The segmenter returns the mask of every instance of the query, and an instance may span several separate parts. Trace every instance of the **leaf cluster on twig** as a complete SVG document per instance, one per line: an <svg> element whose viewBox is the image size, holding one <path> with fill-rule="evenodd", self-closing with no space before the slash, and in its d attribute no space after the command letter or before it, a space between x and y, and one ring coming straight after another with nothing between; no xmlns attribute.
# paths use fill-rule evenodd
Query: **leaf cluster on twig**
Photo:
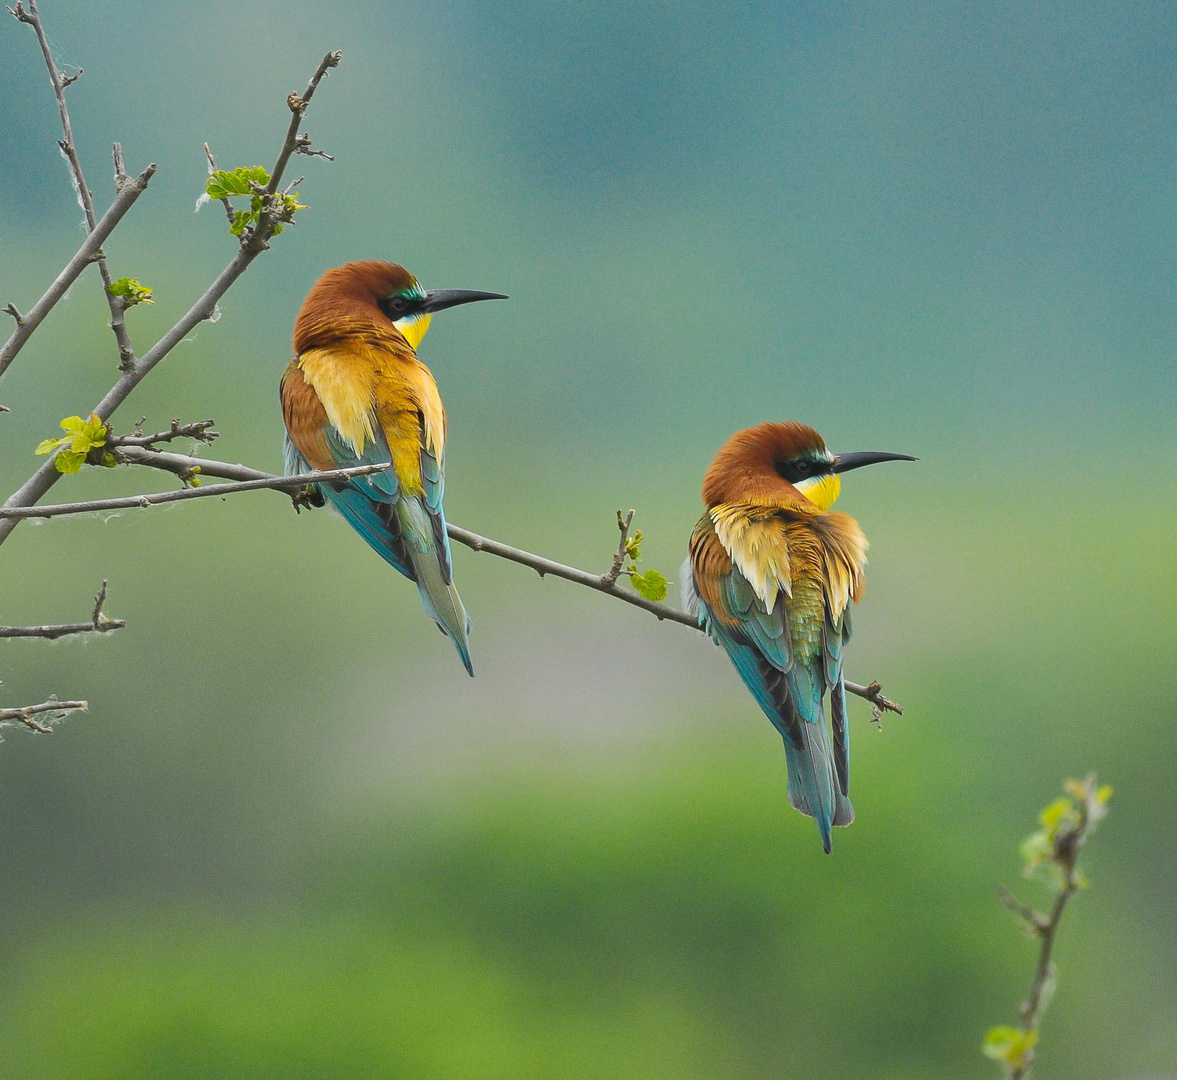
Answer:
<svg viewBox="0 0 1177 1080"><path fill-rule="evenodd" d="M1106 813L1112 789L1098 784L1094 773L1082 781L1068 780L1065 785L1066 795L1056 799L1039 814L1040 828L1020 845L1024 876L1044 880L1054 889L1054 899L1047 915L1018 900L1005 886L998 890L1002 904L1017 915L1027 933L1039 940L1039 953L1029 993L1020 1008L1020 1026L1001 1025L988 1030L982 1048L985 1055L999 1062L1008 1080L1021 1080L1028 1075L1034 1060L1041 1019L1056 986L1056 974L1052 957L1059 925L1068 904L1074 894L1089 884L1076 863L1086 840Z"/></svg>

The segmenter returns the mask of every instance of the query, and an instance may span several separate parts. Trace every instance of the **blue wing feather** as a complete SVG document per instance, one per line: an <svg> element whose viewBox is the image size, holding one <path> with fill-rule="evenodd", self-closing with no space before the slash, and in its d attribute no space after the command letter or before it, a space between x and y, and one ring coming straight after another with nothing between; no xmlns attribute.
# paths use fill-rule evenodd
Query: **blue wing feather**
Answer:
<svg viewBox="0 0 1177 1080"><path fill-rule="evenodd" d="M782 591L771 609L766 609L736 565L720 580L718 594L725 619L718 619L701 597L691 571L690 588L683 584L688 610L694 610L707 634L724 648L747 688L783 738L788 766L790 803L815 818L827 853L831 845L830 830L833 825L849 825L853 819L853 809L847 797L848 737L841 674L842 647L847 637L840 622L837 634L830 634L822 655L804 663L793 656L788 625L787 598ZM822 702L826 690L832 687L833 747L825 724Z"/></svg>

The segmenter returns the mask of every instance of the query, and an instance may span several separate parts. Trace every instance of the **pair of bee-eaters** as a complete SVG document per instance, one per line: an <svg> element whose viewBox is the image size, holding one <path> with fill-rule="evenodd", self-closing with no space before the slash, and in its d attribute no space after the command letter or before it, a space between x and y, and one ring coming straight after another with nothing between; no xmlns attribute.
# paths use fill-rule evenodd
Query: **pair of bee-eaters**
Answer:
<svg viewBox="0 0 1177 1080"><path fill-rule="evenodd" d="M790 803L816 820L825 851L829 852L831 827L853 821L849 792L849 740L843 672L843 651L850 634L850 604L863 594L867 542L853 517L830 510L840 491L840 473L879 461L911 458L894 453L829 453L817 431L798 423L766 423L733 435L719 452L703 479L705 512L694 529L684 570L683 602L714 641L724 648L750 692L785 740ZM507 298L498 293L425 289L400 265L371 261L345 264L324 274L305 299L294 329L294 357L282 378L281 397L286 427L286 467L289 474L388 462L389 468L317 488L372 548L418 587L425 612L452 641L470 675L469 618L455 588L443 507L446 416L433 376L416 355L434 312L474 301ZM831 723L827 724L822 707L828 691Z"/></svg>

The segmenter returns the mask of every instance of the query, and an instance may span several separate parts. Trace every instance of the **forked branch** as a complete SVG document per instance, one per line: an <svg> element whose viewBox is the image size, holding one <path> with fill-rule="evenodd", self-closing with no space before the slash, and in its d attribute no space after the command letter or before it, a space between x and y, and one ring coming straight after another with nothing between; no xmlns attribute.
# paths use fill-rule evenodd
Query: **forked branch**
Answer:
<svg viewBox="0 0 1177 1080"><path fill-rule="evenodd" d="M53 729L35 719L36 715L48 713L59 714L58 719L68 712L88 709L87 701L58 701L54 696L45 702L35 705L16 708L0 708L0 724L7 722L19 722L38 734L51 734Z"/></svg>
<svg viewBox="0 0 1177 1080"><path fill-rule="evenodd" d="M0 638L39 638L53 640L67 636L90 633L103 633L123 628L127 625L124 619L111 618L106 615L104 609L107 596L107 581L103 580L99 593L95 597L95 604L90 621L73 623L21 626L0 626Z"/></svg>

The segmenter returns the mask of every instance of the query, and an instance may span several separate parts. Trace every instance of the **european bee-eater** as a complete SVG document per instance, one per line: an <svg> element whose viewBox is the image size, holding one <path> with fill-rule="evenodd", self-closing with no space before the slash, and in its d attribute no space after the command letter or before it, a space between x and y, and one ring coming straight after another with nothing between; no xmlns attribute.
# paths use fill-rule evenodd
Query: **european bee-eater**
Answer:
<svg viewBox="0 0 1177 1080"><path fill-rule="evenodd" d="M472 301L507 298L501 294L460 290L425 290L403 266L377 261L352 262L326 272L306 296L294 327L294 357L283 375L280 394L286 427L285 458L287 474L390 462L390 468L341 483L318 485L318 497L325 497L372 548L401 573L417 583L425 612L452 640L469 674L473 676L468 637L471 624L452 580L451 556L443 509L446 416L433 376L415 354L435 312Z"/></svg>
<svg viewBox="0 0 1177 1080"><path fill-rule="evenodd" d="M849 825L855 816L849 797L849 744L842 653L851 633L850 603L863 595L867 542L855 519L830 509L840 492L841 472L887 460L916 460L906 455L878 452L831 454L816 430L798 423L767 423L733 434L709 467L702 486L706 511L693 531L683 574L683 602L713 639L724 648L749 690L785 741L790 804L815 818L825 851L831 851L831 827ZM827 730L822 701L829 690L832 731Z"/></svg>

